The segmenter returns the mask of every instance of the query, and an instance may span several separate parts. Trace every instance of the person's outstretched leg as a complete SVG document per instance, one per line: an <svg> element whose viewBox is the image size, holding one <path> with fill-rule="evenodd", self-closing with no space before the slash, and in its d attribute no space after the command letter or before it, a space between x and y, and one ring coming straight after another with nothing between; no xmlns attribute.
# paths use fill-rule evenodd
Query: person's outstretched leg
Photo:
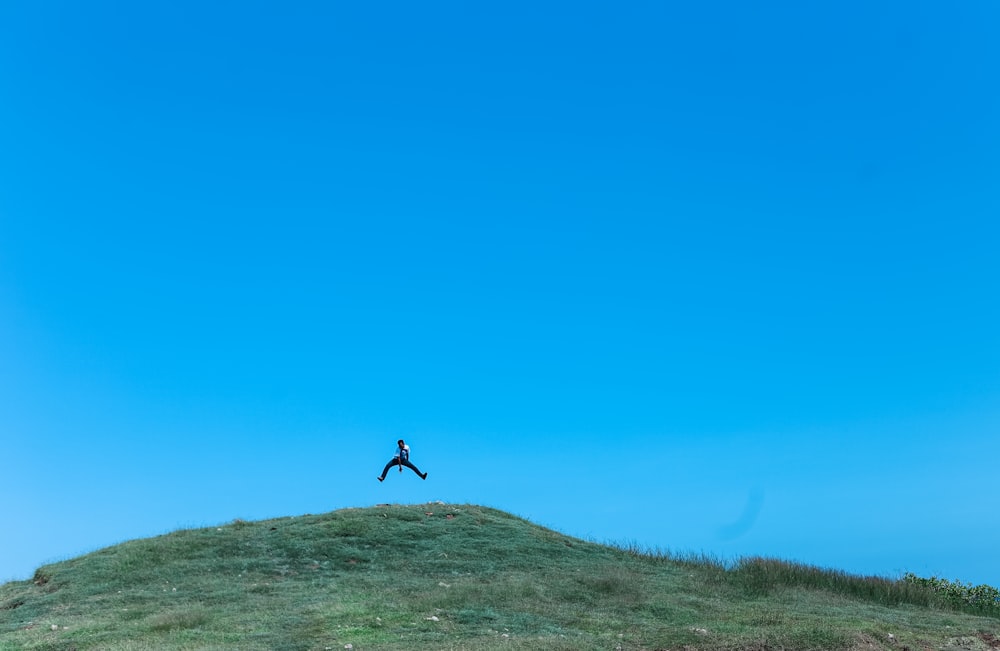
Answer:
<svg viewBox="0 0 1000 651"><path fill-rule="evenodd" d="M401 465L404 465L412 470L419 476L423 479L426 479L427 475L426 473L423 473L414 465L407 459L401 461Z"/></svg>
<svg viewBox="0 0 1000 651"><path fill-rule="evenodd" d="M389 469L399 464L399 458L394 458L387 463L378 479L380 482L384 480L387 473L388 473Z"/></svg>

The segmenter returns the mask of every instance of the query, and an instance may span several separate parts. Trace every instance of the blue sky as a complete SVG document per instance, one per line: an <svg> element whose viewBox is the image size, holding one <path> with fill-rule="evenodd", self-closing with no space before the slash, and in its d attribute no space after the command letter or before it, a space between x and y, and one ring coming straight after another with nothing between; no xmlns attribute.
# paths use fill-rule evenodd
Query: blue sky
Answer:
<svg viewBox="0 0 1000 651"><path fill-rule="evenodd" d="M797 3L439 3L74 3L4 2L0 20L0 580L26 578L40 565L125 540L182 528L391 502L482 502L582 538L730 557L761 554L867 574L919 573L1000 586L1000 502L996 481L1000 420L1000 96L994 75L1000 59L999 10L993 2ZM407 438L427 482L408 473L374 481L399 437Z"/></svg>

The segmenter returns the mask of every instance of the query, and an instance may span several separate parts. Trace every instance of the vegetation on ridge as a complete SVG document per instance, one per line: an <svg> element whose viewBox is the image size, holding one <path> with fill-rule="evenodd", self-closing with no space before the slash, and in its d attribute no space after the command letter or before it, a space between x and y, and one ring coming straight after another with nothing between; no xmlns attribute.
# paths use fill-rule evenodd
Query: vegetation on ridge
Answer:
<svg viewBox="0 0 1000 651"><path fill-rule="evenodd" d="M1000 615L988 608L956 603L930 587L914 582L859 577L771 559L746 559L730 566L710 559L611 547L571 538L502 512L480 506L435 504L385 506L181 531L155 538L132 541L39 569L34 580L0 585L0 650L252 650L285 651L393 649L646 649L970 649L1000 648Z"/></svg>
<svg viewBox="0 0 1000 651"><path fill-rule="evenodd" d="M904 582L927 588L949 600L952 604L962 607L969 607L973 610L983 611L988 614L995 613L1000 613L1000 590L992 586L984 584L976 585L959 581L951 581L937 577L923 578L911 573L906 573L903 577Z"/></svg>

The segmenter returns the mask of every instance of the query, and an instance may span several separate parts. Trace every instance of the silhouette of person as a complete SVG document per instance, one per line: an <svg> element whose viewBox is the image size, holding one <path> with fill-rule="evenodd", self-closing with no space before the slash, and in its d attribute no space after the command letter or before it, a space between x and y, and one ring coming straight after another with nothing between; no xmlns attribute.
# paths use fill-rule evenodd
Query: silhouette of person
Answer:
<svg viewBox="0 0 1000 651"><path fill-rule="evenodd" d="M424 480L427 478L427 473L423 473L414 465L409 461L410 451L410 447L405 443L403 439L397 441L397 447L393 457L386 465L381 474L377 479L381 482L385 479L386 475L391 468L398 465L401 473L403 465L408 467Z"/></svg>

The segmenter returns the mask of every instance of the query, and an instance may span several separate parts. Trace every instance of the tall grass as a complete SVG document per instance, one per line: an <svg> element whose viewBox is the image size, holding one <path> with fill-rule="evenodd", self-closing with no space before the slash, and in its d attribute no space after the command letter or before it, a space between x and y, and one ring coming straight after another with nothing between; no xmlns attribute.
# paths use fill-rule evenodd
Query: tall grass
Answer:
<svg viewBox="0 0 1000 651"><path fill-rule="evenodd" d="M766 597L782 590L793 589L817 590L861 600L870 603L892 607L903 604L952 610L1000 618L1000 599L995 588L988 586L973 586L933 578L925 580L908 573L899 579L876 576L854 575L841 570L824 568L796 562L758 556L741 557L733 561L726 561L710 554L678 554L668 551L647 549L634 544L615 545L632 556L700 570L710 580L736 588L751 596Z"/></svg>
<svg viewBox="0 0 1000 651"><path fill-rule="evenodd" d="M729 573L733 582L751 594L769 595L778 590L788 588L800 588L825 591L864 600L868 602L888 606L896 606L904 603L927 607L935 604L933 594L916 586L901 581L875 576L857 576L839 570L827 569L771 558L749 557L739 559Z"/></svg>

